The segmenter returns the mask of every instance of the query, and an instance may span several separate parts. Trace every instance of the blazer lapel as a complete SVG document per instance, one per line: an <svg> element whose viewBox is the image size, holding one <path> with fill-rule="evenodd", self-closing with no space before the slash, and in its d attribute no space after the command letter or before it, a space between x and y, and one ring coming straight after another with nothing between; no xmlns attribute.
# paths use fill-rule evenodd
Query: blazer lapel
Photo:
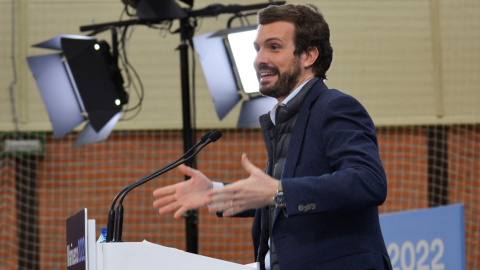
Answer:
<svg viewBox="0 0 480 270"><path fill-rule="evenodd" d="M326 86L322 80L318 80L312 84L309 92L305 98L303 102L299 111L293 134L290 141L282 174L282 178L290 178L294 176L298 160L303 144L303 140L305 133L310 114L310 108L321 92L328 88Z"/></svg>

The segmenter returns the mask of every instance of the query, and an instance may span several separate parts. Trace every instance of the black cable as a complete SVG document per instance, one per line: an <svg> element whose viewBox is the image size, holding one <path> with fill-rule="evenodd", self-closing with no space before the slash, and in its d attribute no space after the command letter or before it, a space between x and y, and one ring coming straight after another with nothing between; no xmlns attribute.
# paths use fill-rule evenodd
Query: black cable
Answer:
<svg viewBox="0 0 480 270"><path fill-rule="evenodd" d="M121 36L119 44L121 45L121 55L122 65L124 69L127 76L127 83L126 88L133 89L136 94L138 101L133 107L128 106L127 108L123 110L123 116L121 121L124 121L132 119L138 115L141 110L144 97L144 87L140 77L135 68L131 64L128 59L126 48L126 38L128 31L128 26L125 26L122 32L122 36ZM134 111L136 112L131 116L127 117L127 113L131 112ZM134 81L132 78L131 71L136 79ZM139 84L138 89L135 81Z"/></svg>

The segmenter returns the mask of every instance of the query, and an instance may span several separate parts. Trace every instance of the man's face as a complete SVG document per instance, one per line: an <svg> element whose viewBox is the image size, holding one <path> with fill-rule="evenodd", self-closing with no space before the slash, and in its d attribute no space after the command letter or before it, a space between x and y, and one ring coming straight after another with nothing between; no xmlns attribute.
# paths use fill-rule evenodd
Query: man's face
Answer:
<svg viewBox="0 0 480 270"><path fill-rule="evenodd" d="M295 57L294 52L295 48L294 39L295 27L293 23L285 21L280 21L269 24L261 25L258 28L257 38L254 43L257 54L254 63L255 68L259 82L260 92L264 95L274 97L281 101L285 98L297 87L303 82L301 79L304 74L304 70L302 64L302 56Z"/></svg>

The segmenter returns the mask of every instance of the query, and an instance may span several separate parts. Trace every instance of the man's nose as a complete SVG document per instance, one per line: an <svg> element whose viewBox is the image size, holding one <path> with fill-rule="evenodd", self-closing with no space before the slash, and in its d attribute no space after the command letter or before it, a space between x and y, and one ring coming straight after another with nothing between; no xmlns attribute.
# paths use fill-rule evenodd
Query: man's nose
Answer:
<svg viewBox="0 0 480 270"><path fill-rule="evenodd" d="M264 53L260 50L259 50L256 55L255 59L254 60L254 67L258 68L259 66L263 64L267 64L267 58L266 58Z"/></svg>

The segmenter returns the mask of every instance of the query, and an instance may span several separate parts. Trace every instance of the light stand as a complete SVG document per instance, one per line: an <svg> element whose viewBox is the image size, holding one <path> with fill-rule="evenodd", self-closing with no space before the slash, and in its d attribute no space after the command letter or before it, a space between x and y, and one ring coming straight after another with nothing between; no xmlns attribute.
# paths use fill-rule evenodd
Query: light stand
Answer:
<svg viewBox="0 0 480 270"><path fill-rule="evenodd" d="M191 107L189 73L188 52L189 47L188 43L189 41L191 45L194 31L194 27L191 25L189 16L186 18L180 19L180 43L179 47L180 55L181 89L183 121L183 130L184 152L188 151L194 144L193 137L194 132L192 128L191 111ZM187 251L198 255L198 216L196 210L189 210L184 215L185 219L186 241L186 245ZM194 158L186 162L186 166L194 167ZM185 176L185 180L187 180L188 176Z"/></svg>

